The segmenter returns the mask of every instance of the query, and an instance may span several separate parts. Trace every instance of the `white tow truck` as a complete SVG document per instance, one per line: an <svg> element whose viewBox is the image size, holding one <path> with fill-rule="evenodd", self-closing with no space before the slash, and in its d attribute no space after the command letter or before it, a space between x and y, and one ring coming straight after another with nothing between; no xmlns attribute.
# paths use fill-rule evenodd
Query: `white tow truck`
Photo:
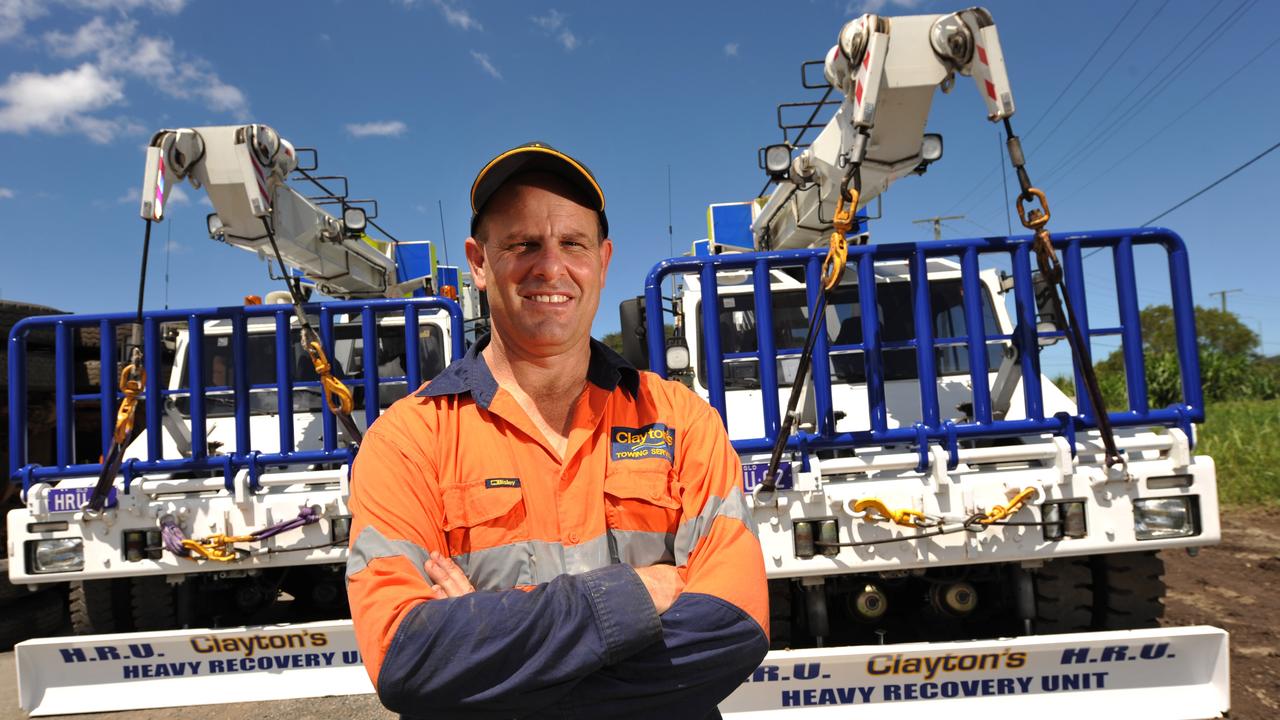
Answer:
<svg viewBox="0 0 1280 720"><path fill-rule="evenodd" d="M838 107L811 144L801 141L813 120L760 156L777 188L765 199L713 208L708 241L653 268L642 298L622 304L623 346L633 362L687 382L721 412L739 454L770 581L772 646L764 664L720 706L731 717L881 717L982 708L1046 716L1219 717L1229 709L1226 633L1216 628L1159 628L1164 590L1158 550L1212 545L1220 537L1213 462L1193 453L1195 423L1203 420L1186 251L1176 234L1154 228L1048 236L1046 195L1032 186L1009 122L1015 110L994 23L985 9L948 14L853 19L823 61L825 94L815 108ZM11 442L11 479L22 484L27 506L8 515L10 574L15 583L73 580L77 630L135 632L28 641L18 647L20 704L33 715L370 692L340 600L350 442L386 402L440 369L460 351L463 319L479 317L482 302L455 273L451 298L396 299L425 282L393 261L404 244L375 247L364 241L365 215L342 193L323 192L344 209L337 219L285 185L298 154L265 125L161 132L150 147L141 215L161 220L165 187L185 177L206 188L217 211L210 234L294 270L339 299L294 312L298 283L285 304L143 314L146 378L139 378L147 423L110 474L60 444L57 465L38 468ZM941 158L941 137L924 134L934 90L950 91L957 75L973 76L992 121L1005 122L1020 183L1019 210L1036 236L872 245L856 212L894 182ZM1146 245L1166 251L1183 376L1184 402L1168 408L1149 408L1139 350L1125 352L1128 406L1107 414L1090 388L1089 338L1120 334L1128 348L1141 348L1132 251ZM1114 259L1119 326L1089 327L1081 255L1098 248ZM1039 347L1064 340L1074 347L1079 403L1060 392L1039 369ZM239 627L283 594L316 609L317 622ZM112 329L137 318L123 315L61 317L62 331L101 326L103 367L117 368ZM329 370L356 387L347 404L308 352L302 316L316 326ZM70 383L58 398L60 418L91 396ZM107 381L97 391L104 421L123 397ZM43 321L16 326L10 348ZM110 429L105 421L101 451L109 462ZM173 355L163 386L165 339Z"/></svg>

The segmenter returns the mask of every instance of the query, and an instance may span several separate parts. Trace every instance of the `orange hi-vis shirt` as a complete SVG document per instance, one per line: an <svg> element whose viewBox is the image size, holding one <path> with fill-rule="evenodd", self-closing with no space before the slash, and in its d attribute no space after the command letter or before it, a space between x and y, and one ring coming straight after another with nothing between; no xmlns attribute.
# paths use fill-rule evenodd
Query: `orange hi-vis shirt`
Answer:
<svg viewBox="0 0 1280 720"><path fill-rule="evenodd" d="M559 457L514 398L495 382L480 353L484 340L416 394L396 402L368 431L354 464L350 502L353 518L347 576L351 610L364 662L384 704L395 711L453 717L596 717L704 717L756 667L768 647L767 592L762 552L750 525L739 462L718 413L684 386L635 369L610 349L593 340L587 382L575 405L565 455ZM634 567L674 564L687 582L682 593L660 617ZM461 598L436 597L423 565L431 551L449 555L478 590Z"/></svg>

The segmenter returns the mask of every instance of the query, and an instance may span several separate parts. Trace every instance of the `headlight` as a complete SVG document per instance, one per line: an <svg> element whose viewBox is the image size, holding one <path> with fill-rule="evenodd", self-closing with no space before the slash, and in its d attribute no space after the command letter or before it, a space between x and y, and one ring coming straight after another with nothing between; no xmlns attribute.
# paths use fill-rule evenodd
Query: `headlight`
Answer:
<svg viewBox="0 0 1280 720"><path fill-rule="evenodd" d="M54 539L28 541L29 555L29 566L33 574L80 571L84 569L83 540L78 538L60 538Z"/></svg>
<svg viewBox="0 0 1280 720"><path fill-rule="evenodd" d="M1163 539L1192 536L1198 534L1194 497L1154 498L1134 501L1134 526L1136 539L1141 540Z"/></svg>

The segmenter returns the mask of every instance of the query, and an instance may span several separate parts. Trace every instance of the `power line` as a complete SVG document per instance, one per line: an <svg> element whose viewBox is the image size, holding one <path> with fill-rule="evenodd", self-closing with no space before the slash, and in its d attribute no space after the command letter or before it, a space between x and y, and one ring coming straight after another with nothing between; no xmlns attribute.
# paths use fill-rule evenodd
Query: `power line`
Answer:
<svg viewBox="0 0 1280 720"><path fill-rule="evenodd" d="M1095 174L1106 176L1177 123L1185 119L1188 114L1226 86L1245 70L1280 43L1280 36L1276 36L1269 44L1232 72L1212 86L1210 90L1192 102L1181 112L1171 113L1171 120L1155 132L1148 134L1147 139L1135 147L1102 172ZM1072 193L1063 196L1068 198L1090 183L1077 187Z"/></svg>
<svg viewBox="0 0 1280 720"><path fill-rule="evenodd" d="M1277 142L1248 161L1237 167L1185 199L1144 223L1139 227L1146 227L1190 202L1246 168L1280 147L1280 142ZM1090 251L1082 256L1082 260L1089 257L1105 248L1100 247Z"/></svg>
<svg viewBox="0 0 1280 720"><path fill-rule="evenodd" d="M1040 181L1043 187L1053 176L1069 174L1109 139L1109 134L1134 118L1137 111L1167 89L1171 78L1185 68L1206 43L1216 38L1247 11L1250 0L1244 0L1210 31L1200 29L1204 22L1225 0L1219 0L1209 10L1188 26L1186 32L1175 42L1170 44L1170 51L1152 66L1145 76L1131 87L1126 95L1133 95L1151 75L1162 67L1169 67L1169 71L1156 82L1140 97L1126 108L1118 119L1112 119L1121 108L1121 104L1116 104L1097 122L1092 124L1095 129L1110 121L1101 131L1089 131L1089 137L1076 145L1054 163ZM1168 58L1190 38L1198 29L1204 37L1179 62L1168 64ZM982 200L969 209L970 214L986 201ZM1085 98L1081 98L1072 109L1078 107ZM1036 148L1041 149L1044 145L1043 139ZM1075 148L1085 148L1082 152ZM1155 19L1154 14L1148 23Z"/></svg>
<svg viewBox="0 0 1280 720"><path fill-rule="evenodd" d="M1122 50L1112 60L1085 93L1067 112L1063 113L1057 124L1037 144L1037 148L1042 147L1067 120L1072 117L1081 104L1090 97L1101 82L1109 77L1109 73L1115 66L1128 52L1139 38L1143 37L1146 30L1151 24L1164 10L1168 5L1168 0L1166 0L1137 32L1133 34L1130 40Z"/></svg>
<svg viewBox="0 0 1280 720"><path fill-rule="evenodd" d="M1142 224L1141 228L1145 227L1185 205L1219 184L1233 176L1280 147L1279 141L1251 159L1203 188L1187 198Z"/></svg>
<svg viewBox="0 0 1280 720"><path fill-rule="evenodd" d="M1257 0L1243 0L1215 28L1206 32L1198 44L1189 50L1180 61L1168 65L1168 71L1127 107L1120 111L1118 103L1095 127L1110 119L1110 123L1093 133L1083 144L1086 150L1079 153L1070 152L1064 155L1046 176L1046 180L1055 176L1062 178L1078 169L1087 158L1098 151L1106 142L1115 137L1115 133L1134 119L1173 84L1184 70L1210 41L1218 38L1235 24L1256 4ZM1194 23L1192 27L1152 69L1128 92L1135 93L1155 70L1165 65L1169 56L1203 21L1207 14ZM1120 115L1112 119L1118 110Z"/></svg>
<svg viewBox="0 0 1280 720"><path fill-rule="evenodd" d="M1088 61L1076 72L1072 74L1070 79L1056 97L1027 132L1022 135L1024 139L1031 136L1058 103L1093 62L1098 57L1100 52L1117 32L1121 25L1139 4L1139 0L1135 0L1114 24L1111 30L1094 49L1089 55Z"/></svg>
<svg viewBox="0 0 1280 720"><path fill-rule="evenodd" d="M1120 24L1124 22L1138 5L1138 0L1134 0L1133 5L1129 5L1129 9L1125 11L1123 15L1120 15L1120 19L1116 21L1107 36L1102 38L1102 42L1098 42L1098 46L1093 49L1092 53L1088 53L1088 60L1084 60L1084 67L1080 68L1079 72L1071 73L1071 78L1048 106L1036 119L1027 135L1034 132L1048 116L1053 109L1066 93L1083 75L1085 70L1098 58L1098 54L1116 32L1120 28ZM957 200L950 207L946 209L947 213L957 208L972 197L974 193L982 189L996 172L996 170L1001 169L1005 167L1005 157L1004 150L1000 151L1000 164L979 181L969 188L969 192L967 192ZM1000 136L997 130L996 137ZM1009 232L1012 233L1012 227Z"/></svg>

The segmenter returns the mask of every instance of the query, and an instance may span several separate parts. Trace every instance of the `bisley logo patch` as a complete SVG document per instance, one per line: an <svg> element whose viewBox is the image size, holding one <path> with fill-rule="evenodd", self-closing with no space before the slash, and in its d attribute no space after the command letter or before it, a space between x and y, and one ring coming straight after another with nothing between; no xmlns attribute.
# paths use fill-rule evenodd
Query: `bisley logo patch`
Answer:
<svg viewBox="0 0 1280 720"><path fill-rule="evenodd" d="M640 428L614 427L610 429L611 449L611 459L615 461L626 460L636 460L650 458L662 458L674 463L674 454L676 430L662 423L653 423Z"/></svg>
<svg viewBox="0 0 1280 720"><path fill-rule="evenodd" d="M489 478L484 481L484 485L486 489L499 488L520 488L520 478Z"/></svg>

